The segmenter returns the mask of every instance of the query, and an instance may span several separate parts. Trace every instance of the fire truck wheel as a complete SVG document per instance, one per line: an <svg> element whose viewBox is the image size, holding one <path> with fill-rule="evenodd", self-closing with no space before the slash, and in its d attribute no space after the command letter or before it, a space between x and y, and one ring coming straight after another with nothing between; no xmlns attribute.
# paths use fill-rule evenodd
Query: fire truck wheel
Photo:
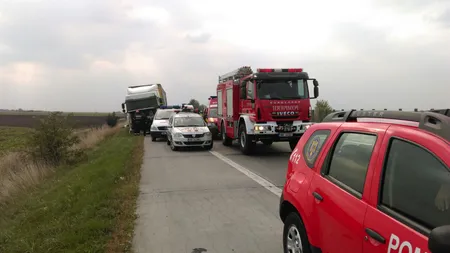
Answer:
<svg viewBox="0 0 450 253"><path fill-rule="evenodd" d="M268 146L273 144L273 141L271 140L262 140L262 142L263 144Z"/></svg>
<svg viewBox="0 0 450 253"><path fill-rule="evenodd" d="M223 145L226 146L230 146L232 143L232 139L227 136L225 131L225 127L223 123L222 122L221 129L222 137L221 135Z"/></svg>
<svg viewBox="0 0 450 253"><path fill-rule="evenodd" d="M292 152L294 149L295 149L298 142L298 140L291 140L289 141L289 145L291 149Z"/></svg>
<svg viewBox="0 0 450 253"><path fill-rule="evenodd" d="M256 143L254 142L252 142L252 138L251 137L247 135L246 130L245 124L243 122L239 127L239 140L240 148L243 153L247 155L252 153Z"/></svg>

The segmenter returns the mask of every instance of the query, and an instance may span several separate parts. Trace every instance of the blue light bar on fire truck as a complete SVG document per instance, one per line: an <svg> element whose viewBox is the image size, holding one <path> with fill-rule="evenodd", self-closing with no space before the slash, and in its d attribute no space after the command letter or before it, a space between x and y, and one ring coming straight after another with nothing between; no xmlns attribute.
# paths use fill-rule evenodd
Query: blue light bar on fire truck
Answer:
<svg viewBox="0 0 450 253"><path fill-rule="evenodd" d="M297 72L303 72L303 69L301 68L297 68L281 69L264 68L258 68L257 71L257 73L262 73L279 72L288 72L292 73Z"/></svg>

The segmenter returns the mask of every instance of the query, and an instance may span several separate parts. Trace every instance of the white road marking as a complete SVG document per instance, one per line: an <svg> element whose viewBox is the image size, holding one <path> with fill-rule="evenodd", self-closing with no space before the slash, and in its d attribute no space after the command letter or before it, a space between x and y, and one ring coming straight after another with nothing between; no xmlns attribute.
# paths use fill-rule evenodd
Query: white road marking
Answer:
<svg viewBox="0 0 450 253"><path fill-rule="evenodd" d="M281 196L282 190L270 182L265 179L254 173L248 169L231 160L217 152L213 151L209 151L210 153L239 171L247 176L274 194L279 197Z"/></svg>

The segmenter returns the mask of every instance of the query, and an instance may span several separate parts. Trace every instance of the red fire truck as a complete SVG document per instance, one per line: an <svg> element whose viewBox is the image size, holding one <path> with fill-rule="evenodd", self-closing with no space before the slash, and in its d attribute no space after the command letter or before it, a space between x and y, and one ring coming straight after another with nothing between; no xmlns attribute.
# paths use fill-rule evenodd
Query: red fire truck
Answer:
<svg viewBox="0 0 450 253"><path fill-rule="evenodd" d="M270 145L274 142L289 142L290 148L294 149L298 141L305 131L311 124L312 109L310 103L310 99L315 99L319 96L318 81L313 78L309 78L308 74L300 68L282 69L259 69L255 72L248 66L243 66L229 73L219 76L219 83L217 87L219 125L223 144L227 146L231 144L233 140L239 140L241 151L245 154L250 154L259 140L266 145ZM308 80L312 80L314 88L312 98L309 94Z"/></svg>
<svg viewBox="0 0 450 253"><path fill-rule="evenodd" d="M208 98L209 102L209 103L208 107L204 109L203 115L208 126L213 135L213 137L221 137L220 134L218 122L217 107L217 103L218 101L217 96L211 96Z"/></svg>

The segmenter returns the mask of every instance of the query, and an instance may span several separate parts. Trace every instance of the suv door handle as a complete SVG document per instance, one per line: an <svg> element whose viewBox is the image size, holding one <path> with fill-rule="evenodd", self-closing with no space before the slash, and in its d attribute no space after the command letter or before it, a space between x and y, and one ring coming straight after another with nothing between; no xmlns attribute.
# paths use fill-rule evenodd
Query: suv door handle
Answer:
<svg viewBox="0 0 450 253"><path fill-rule="evenodd" d="M377 241L383 244L387 243L386 242L385 238L378 233L373 230L369 228L365 228L366 233L372 238Z"/></svg>
<svg viewBox="0 0 450 253"><path fill-rule="evenodd" d="M323 197L318 193L317 192L313 192L312 194L317 200L322 201L323 201Z"/></svg>

